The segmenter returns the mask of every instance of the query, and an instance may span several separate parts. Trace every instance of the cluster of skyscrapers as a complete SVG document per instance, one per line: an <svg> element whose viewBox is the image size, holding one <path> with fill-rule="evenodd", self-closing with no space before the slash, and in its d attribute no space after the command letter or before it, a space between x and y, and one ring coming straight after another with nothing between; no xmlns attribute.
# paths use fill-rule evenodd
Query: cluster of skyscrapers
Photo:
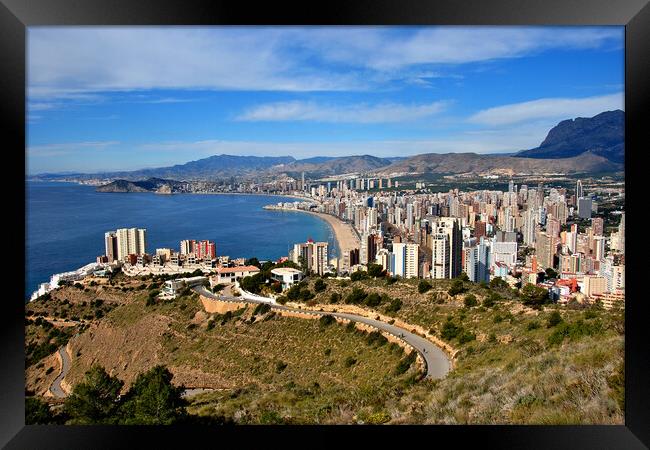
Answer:
<svg viewBox="0 0 650 450"><path fill-rule="evenodd" d="M625 219L622 213L618 230L605 237L603 217L591 217L598 207L593 193L587 196L579 179L573 192L565 188L546 188L541 183L533 187L516 185L510 180L507 192L490 190L464 192L454 189L446 193L386 192L367 193L357 189L372 186L368 180L356 178L312 187L311 196L317 203L305 202L303 207L333 215L353 225L360 239L359 247L341 256L343 263L339 270L356 270L370 263L380 264L393 276L429 278L453 278L465 272L472 281L481 282L500 277L509 282L533 283L547 286L552 295L567 298L579 289L590 297L607 294L622 295L624 288ZM550 269L560 274L555 285L549 286L547 281L542 282L537 273Z"/></svg>

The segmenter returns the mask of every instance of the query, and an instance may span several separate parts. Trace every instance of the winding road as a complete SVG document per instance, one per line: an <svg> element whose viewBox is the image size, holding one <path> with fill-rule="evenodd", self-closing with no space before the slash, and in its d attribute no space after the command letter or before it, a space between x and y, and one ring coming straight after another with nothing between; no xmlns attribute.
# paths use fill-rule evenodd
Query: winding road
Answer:
<svg viewBox="0 0 650 450"><path fill-rule="evenodd" d="M273 309L295 312L305 314L320 315L328 315L366 324L375 327L392 335L400 339L413 347L424 358L426 365L426 378L430 378L435 379L444 378L451 369L451 363L449 358L443 350L428 340L403 328L381 321L349 313L330 312L305 309L298 309L274 303L270 298L268 301L241 297L219 296L212 293L202 286L198 286L193 288L195 292L208 298L220 301L242 302L253 303L264 303L269 305Z"/></svg>
<svg viewBox="0 0 650 450"><path fill-rule="evenodd" d="M61 382L68 372L70 368L71 362L70 358L64 346L61 346L58 351L62 361L62 365L61 372L53 382L50 388L50 392L57 398L65 398L67 395L61 386Z"/></svg>
<svg viewBox="0 0 650 450"><path fill-rule="evenodd" d="M317 316L328 315L372 326L390 334L412 346L423 358L426 364L426 378L437 379L445 377L451 368L451 363L449 358L443 350L428 340L403 328L381 321L349 313L329 312L295 308L275 303L272 299L256 296L249 296L249 298L215 295L202 286L197 286L192 289L200 295L219 301L228 301L242 303L267 304L273 309L288 311ZM61 372L53 382L49 391L57 398L65 398L67 395L60 384L69 371L71 364L71 360L65 348L61 347L58 351L62 362ZM200 388L185 389L184 396L189 397L209 390Z"/></svg>

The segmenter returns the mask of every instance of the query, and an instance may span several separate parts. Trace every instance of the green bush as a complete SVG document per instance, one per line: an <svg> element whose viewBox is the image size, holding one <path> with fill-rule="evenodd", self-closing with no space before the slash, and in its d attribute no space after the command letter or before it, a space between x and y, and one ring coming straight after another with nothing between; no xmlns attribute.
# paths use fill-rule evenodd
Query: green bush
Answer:
<svg viewBox="0 0 650 450"><path fill-rule="evenodd" d="M455 279L453 282L451 287L449 288L448 293L451 296L455 296L462 293L466 292L467 290L464 286L463 282L459 279Z"/></svg>
<svg viewBox="0 0 650 450"><path fill-rule="evenodd" d="M416 360L417 354L415 351L411 351L409 354L400 360L395 370L395 375L400 375L406 372Z"/></svg>
<svg viewBox="0 0 650 450"><path fill-rule="evenodd" d="M368 277L368 275L366 271L362 270L358 270L353 273L350 276L351 281L358 281L369 278Z"/></svg>
<svg viewBox="0 0 650 450"><path fill-rule="evenodd" d="M564 340L566 338L573 341L585 336L597 335L603 332L603 327L601 321L588 322L584 322L581 318L575 322L570 324L565 322L562 322L558 324L553 332L548 338L548 343L551 345L560 345Z"/></svg>
<svg viewBox="0 0 650 450"><path fill-rule="evenodd" d="M432 286L429 282L425 280L421 280L418 285L418 291L421 295L422 294L428 291L432 288Z"/></svg>
<svg viewBox="0 0 650 450"><path fill-rule="evenodd" d="M458 336L458 340L460 344L464 344L471 341L475 340L476 338L475 334L467 330L463 330Z"/></svg>
<svg viewBox="0 0 650 450"><path fill-rule="evenodd" d="M370 277L372 277L376 278L385 276L385 271L384 271L382 266L378 264L375 264L371 263L367 265L367 272Z"/></svg>
<svg viewBox="0 0 650 450"><path fill-rule="evenodd" d="M347 369L348 368L352 366L357 363L357 359L350 356L349 356L345 359L344 364L344 365Z"/></svg>
<svg viewBox="0 0 650 450"><path fill-rule="evenodd" d="M403 302L399 299L391 299L390 302L384 310L388 313L395 313L400 310L403 304Z"/></svg>
<svg viewBox="0 0 650 450"><path fill-rule="evenodd" d="M260 315L265 314L271 310L271 306L265 303L259 303L255 308L252 315L254 316L259 314Z"/></svg>
<svg viewBox="0 0 650 450"><path fill-rule="evenodd" d="M540 327L540 323L538 321L534 320L530 322L527 325L526 329L529 331L530 331L541 328Z"/></svg>
<svg viewBox="0 0 650 450"><path fill-rule="evenodd" d="M375 307L380 305L381 303L381 298L379 294L375 293L371 293L366 296L366 297L364 301L365 304L370 307Z"/></svg>
<svg viewBox="0 0 650 450"><path fill-rule="evenodd" d="M468 295L464 297L464 306L468 308L479 305L475 295L471 294Z"/></svg>
<svg viewBox="0 0 650 450"><path fill-rule="evenodd" d="M337 292L335 292L330 295L329 303L338 303L341 299L341 294Z"/></svg>
<svg viewBox="0 0 650 450"><path fill-rule="evenodd" d="M345 303L350 304L361 304L365 299L367 295L365 291L361 288L355 287L350 294L347 295L345 299Z"/></svg>
<svg viewBox="0 0 650 450"><path fill-rule="evenodd" d="M462 327L454 324L449 318L443 325L441 332L441 337L446 340L451 340L455 338L463 331Z"/></svg>
<svg viewBox="0 0 650 450"><path fill-rule="evenodd" d="M323 315L319 320L320 325L323 327L327 326L336 322L336 320L332 315L326 314L327 315Z"/></svg>
<svg viewBox="0 0 650 450"><path fill-rule="evenodd" d="M370 333L369 333L366 339L367 344L373 346L371 345L377 344L377 346L381 346L385 345L388 341L386 337L382 335L379 331L374 331Z"/></svg>
<svg viewBox="0 0 650 450"><path fill-rule="evenodd" d="M557 311L553 311L550 315L547 322L547 328L551 328L556 326L562 322L563 320L559 312Z"/></svg>
<svg viewBox="0 0 650 450"><path fill-rule="evenodd" d="M318 278L314 284L314 289L316 292L320 292L324 291L327 287L325 282L320 278Z"/></svg>
<svg viewBox="0 0 650 450"><path fill-rule="evenodd" d="M288 365L288 364L282 361L278 361L276 364L275 370L278 374L284 371Z"/></svg>

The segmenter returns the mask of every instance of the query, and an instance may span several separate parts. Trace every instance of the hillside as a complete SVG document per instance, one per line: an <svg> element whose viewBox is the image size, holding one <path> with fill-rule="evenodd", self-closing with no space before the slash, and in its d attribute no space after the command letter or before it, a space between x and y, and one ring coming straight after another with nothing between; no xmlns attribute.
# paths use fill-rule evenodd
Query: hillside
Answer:
<svg viewBox="0 0 650 450"><path fill-rule="evenodd" d="M68 341L73 365L66 380L75 385L92 363L99 363L130 386L136 375L161 362L174 374L174 383L219 389L192 397L187 411L198 416L222 416L236 423L280 423L549 424L623 424L623 368L624 340L623 313L574 304L564 308L550 305L539 311L523 306L517 292L495 283L491 288L465 282L465 294L448 295L451 280L436 280L430 290L420 294L417 280L368 279L359 281L325 279L325 289L316 293L315 280L302 286L316 294L306 307L355 311L364 315L409 323L419 334L428 334L455 347L454 368L445 379L416 381L414 367L398 370L405 358L400 348L373 338L370 334L339 324L322 325L321 321L280 316L250 307L225 314L207 313L194 293L175 300L147 305L147 294L161 282L150 279L131 279L118 275L111 285L101 279L94 285L61 288L48 297L28 304L26 332L29 358L26 376L27 389L40 396L56 376L58 366L46 342L58 338L53 348ZM478 306L464 307L464 298L471 293L477 298ZM559 313L559 320L552 322L553 312ZM63 324L63 316L72 322Z"/></svg>
<svg viewBox="0 0 650 450"><path fill-rule="evenodd" d="M146 180L136 181L131 181L120 179L104 185L96 187L96 191L101 192L113 192L117 193L134 192L150 192L171 193L185 184L172 180L168 180L156 178L150 178Z"/></svg>
<svg viewBox="0 0 650 450"><path fill-rule="evenodd" d="M381 175L390 175L412 173L471 173L478 174L497 173L510 175L515 174L573 173L606 172L618 171L623 169L623 164L612 162L602 156L586 152L572 158L554 159L538 159L509 156L483 155L472 153L451 153L443 154L433 153L414 156L392 164L378 171Z"/></svg>
<svg viewBox="0 0 650 450"><path fill-rule="evenodd" d="M517 157L550 159L557 158L570 158L588 152L601 156L614 163L624 163L624 137L625 113L620 110L603 112L591 118L576 118L563 121L549 131L548 135L539 147L517 153Z"/></svg>
<svg viewBox="0 0 650 450"><path fill-rule="evenodd" d="M367 155L357 156L340 157L318 162L305 162L299 160L285 166L271 169L272 172L281 173L285 173L295 178L300 178L302 171L312 177L320 177L352 173L363 173L372 172L391 164L390 160Z"/></svg>

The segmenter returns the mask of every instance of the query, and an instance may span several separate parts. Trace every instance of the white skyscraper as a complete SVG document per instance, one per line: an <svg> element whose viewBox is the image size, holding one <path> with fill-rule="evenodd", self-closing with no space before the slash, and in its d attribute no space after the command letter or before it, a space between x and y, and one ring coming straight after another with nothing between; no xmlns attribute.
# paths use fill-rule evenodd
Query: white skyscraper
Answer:
<svg viewBox="0 0 650 450"><path fill-rule="evenodd" d="M457 218L445 217L439 219L432 224L432 278L454 278L460 274L462 270L462 241L461 220Z"/></svg>
<svg viewBox="0 0 650 450"><path fill-rule="evenodd" d="M140 255L146 253L146 229L130 228L128 229L124 228L116 230L117 241L118 259L121 260L126 256L130 254Z"/></svg>
<svg viewBox="0 0 650 450"><path fill-rule="evenodd" d="M413 243L394 243L393 246L394 268L393 276L400 276L404 278L411 278L418 277L418 260L419 254L418 249L418 245Z"/></svg>

